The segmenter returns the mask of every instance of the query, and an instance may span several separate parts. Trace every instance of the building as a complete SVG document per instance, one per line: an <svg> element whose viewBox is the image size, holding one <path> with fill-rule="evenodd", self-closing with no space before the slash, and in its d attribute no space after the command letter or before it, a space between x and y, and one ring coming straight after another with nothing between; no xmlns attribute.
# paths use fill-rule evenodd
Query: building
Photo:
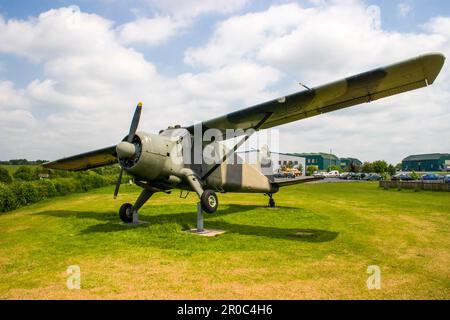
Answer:
<svg viewBox="0 0 450 320"><path fill-rule="evenodd" d="M402 171L441 171L450 170L450 153L432 153L434 154L429 154L411 155L407 157L402 160Z"/></svg>
<svg viewBox="0 0 450 320"><path fill-rule="evenodd" d="M250 151L238 152L239 156L244 159L248 163L256 163L257 161L261 161L261 158L265 158L267 153L269 153L270 163L266 163L264 160L261 164L262 170L265 175L268 175L277 172L279 172L282 166L289 166L293 168L300 168L303 176L306 174L306 159L297 155L293 154L284 153L270 152L267 150L262 150L262 153L258 150L252 150Z"/></svg>
<svg viewBox="0 0 450 320"><path fill-rule="evenodd" d="M302 175L306 175L306 158L302 157L296 155L284 153L278 153L272 152L272 153L273 166L274 172L278 172L281 168L283 166L290 166L293 168L297 168L301 169Z"/></svg>
<svg viewBox="0 0 450 320"><path fill-rule="evenodd" d="M358 167L362 166L362 162L358 159L349 157L345 158L340 158L340 167L343 169L347 168L352 165Z"/></svg>
<svg viewBox="0 0 450 320"><path fill-rule="evenodd" d="M328 153L299 153L295 154L295 155L306 158L306 167L311 166L317 166L319 170L326 170L330 168L332 166L339 166L340 164L340 159L336 156L332 154Z"/></svg>

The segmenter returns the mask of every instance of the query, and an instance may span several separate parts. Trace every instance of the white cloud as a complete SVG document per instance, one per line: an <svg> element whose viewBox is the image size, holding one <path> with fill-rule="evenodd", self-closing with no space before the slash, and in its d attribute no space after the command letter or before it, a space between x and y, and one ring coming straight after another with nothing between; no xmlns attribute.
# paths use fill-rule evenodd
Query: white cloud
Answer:
<svg viewBox="0 0 450 320"><path fill-rule="evenodd" d="M275 40L286 34L299 24L307 14L308 11L303 12L298 5L294 4L286 4L288 5L274 6L265 11L256 13L249 13L239 16L232 17L220 23L217 27L212 38L204 47L196 48L192 48L187 51L185 57L185 62L195 66L204 66L209 67L235 63L242 59L251 59L255 58L256 51L262 46Z"/></svg>
<svg viewBox="0 0 450 320"><path fill-rule="evenodd" d="M400 16L404 17L408 15L412 10L412 7L407 3L399 3L397 6Z"/></svg>
<svg viewBox="0 0 450 320"><path fill-rule="evenodd" d="M165 42L171 38L177 35L178 32L188 25L188 21L176 20L169 16L162 16L164 17L144 18L139 18L136 20L125 24L119 27L118 31L120 41L125 44L138 43L157 45Z"/></svg>

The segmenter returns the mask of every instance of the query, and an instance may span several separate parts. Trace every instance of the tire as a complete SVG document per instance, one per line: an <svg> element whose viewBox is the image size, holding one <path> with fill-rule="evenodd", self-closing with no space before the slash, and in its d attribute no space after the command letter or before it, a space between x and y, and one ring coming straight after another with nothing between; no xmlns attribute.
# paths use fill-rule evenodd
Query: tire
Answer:
<svg viewBox="0 0 450 320"><path fill-rule="evenodd" d="M213 213L217 210L218 206L218 199L214 191L212 190L205 190L201 196L200 200L202 209L204 211L208 213Z"/></svg>
<svg viewBox="0 0 450 320"><path fill-rule="evenodd" d="M121 220L125 223L131 223L133 220L131 209L132 208L132 204L128 203L123 203L119 210L119 215Z"/></svg>
<svg viewBox="0 0 450 320"><path fill-rule="evenodd" d="M270 208L274 208L275 206L275 202L273 198L270 198L269 201L269 206Z"/></svg>

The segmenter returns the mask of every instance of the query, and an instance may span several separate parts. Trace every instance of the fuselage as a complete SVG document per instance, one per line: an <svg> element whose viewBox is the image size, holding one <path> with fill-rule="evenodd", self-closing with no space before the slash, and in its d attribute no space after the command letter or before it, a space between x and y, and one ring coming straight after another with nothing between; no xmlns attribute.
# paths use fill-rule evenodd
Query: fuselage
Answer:
<svg viewBox="0 0 450 320"><path fill-rule="evenodd" d="M118 159L121 166L138 181L142 181L157 188L165 190L176 188L191 190L191 186L186 180L183 168L187 168L193 171L199 179L218 162L227 151L224 145L219 143L211 143L213 156L204 154L204 146L196 148L192 135L184 128L163 130L159 135L142 132L137 132L133 143L137 151L132 159ZM268 193L276 192L271 184L270 180L263 174L259 163L253 164L246 163L235 154L224 162L206 178L201 182L204 188L212 189L227 192L245 192ZM202 155L198 155L198 148Z"/></svg>

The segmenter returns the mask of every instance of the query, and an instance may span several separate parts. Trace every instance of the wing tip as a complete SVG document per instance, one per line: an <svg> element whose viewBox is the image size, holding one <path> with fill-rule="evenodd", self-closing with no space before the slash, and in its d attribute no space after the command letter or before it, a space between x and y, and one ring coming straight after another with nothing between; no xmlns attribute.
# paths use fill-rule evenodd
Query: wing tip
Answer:
<svg viewBox="0 0 450 320"><path fill-rule="evenodd" d="M439 74L445 62L446 58L444 54L437 52L432 52L434 53L430 53L420 56L419 59L421 60L424 70L426 78L428 85L432 85Z"/></svg>

